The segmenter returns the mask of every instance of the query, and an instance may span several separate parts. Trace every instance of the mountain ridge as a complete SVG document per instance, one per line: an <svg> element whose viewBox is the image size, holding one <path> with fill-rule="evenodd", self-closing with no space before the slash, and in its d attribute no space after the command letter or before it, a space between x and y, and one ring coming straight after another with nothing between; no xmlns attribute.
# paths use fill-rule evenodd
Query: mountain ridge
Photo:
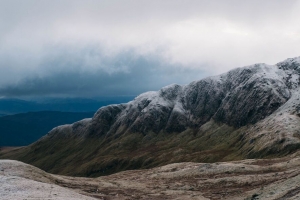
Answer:
<svg viewBox="0 0 300 200"><path fill-rule="evenodd" d="M299 84L299 74L293 79L288 79L288 73L282 74L286 71L279 71L280 67L285 65L283 61L276 70L272 69L277 65L273 66L262 64L257 64L232 70L227 73L221 75L206 78L199 81L195 81L185 86L174 84L164 87L158 91L152 91L141 94L131 101L126 104L116 104L107 106L100 109L96 112L94 118L103 119L106 112L111 112L112 115L118 118L112 128L112 132L123 133L115 125L124 124L123 118L130 118L132 122L128 128L132 131L141 131L145 132L149 127L140 125L139 122L145 123L146 119L152 115L162 114L163 111L169 111L167 118L161 121L167 122L165 129L176 130L171 127L175 122L177 115L184 114L179 116L185 120L190 119L190 125L187 121L185 126L200 126L211 118L217 121L222 122L237 127L245 125L248 123L255 123L259 120L269 115L286 102L291 96L291 91L288 89L294 89L295 83ZM245 103L250 103L249 101L245 102L241 105L234 104L242 99L248 99L260 97L267 94L267 98L260 99L259 105L248 105L246 110L242 109ZM161 130L161 124L155 124L151 127L155 133ZM245 111L247 115L241 116L241 111ZM247 94L254 87L253 93ZM259 83L256 79L262 79ZM251 118L252 114L256 117ZM142 131L140 127L145 128ZM200 95L197 94L201 91Z"/></svg>
<svg viewBox="0 0 300 200"><path fill-rule="evenodd" d="M4 157L18 159L35 165L53 173L57 173L84 176L98 176L128 169L147 168L175 162L193 161L198 162L211 162L232 160L248 158L260 158L275 157L288 154L300 148L299 126L300 122L299 113L300 107L299 92L300 56L280 62L275 65L257 64L235 69L223 74L202 79L183 86L175 84L164 87L160 90L143 93L128 103L111 105L100 108L91 119L82 120L70 125L56 127L34 144L10 154L4 155ZM65 165L69 162L79 165L77 169Z"/></svg>

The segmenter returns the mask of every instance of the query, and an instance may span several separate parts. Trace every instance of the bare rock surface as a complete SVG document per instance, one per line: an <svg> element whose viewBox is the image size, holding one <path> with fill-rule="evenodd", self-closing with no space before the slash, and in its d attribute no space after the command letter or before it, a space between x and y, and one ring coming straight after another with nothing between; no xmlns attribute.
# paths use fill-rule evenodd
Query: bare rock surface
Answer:
<svg viewBox="0 0 300 200"><path fill-rule="evenodd" d="M96 178L84 178L55 175L49 174L37 168L17 161L5 160L0 160L0 199L108 199L118 199L122 200L139 199L152 199L156 200L171 199L193 199L197 200L218 199L240 199L251 200L256 199L265 200L294 199L292 200L300 199L300 152L286 157L275 159L254 159L231 162L205 163L175 163L164 166L146 170L133 170L125 171L110 175Z"/></svg>
<svg viewBox="0 0 300 200"><path fill-rule="evenodd" d="M55 184L55 179L52 175L45 172L37 168L27 164L21 162L10 160L0 160L0 199L5 200L9 200L40 199L49 200L53 199L62 200L91 200L95 198L82 195L77 192L73 190L68 189Z"/></svg>

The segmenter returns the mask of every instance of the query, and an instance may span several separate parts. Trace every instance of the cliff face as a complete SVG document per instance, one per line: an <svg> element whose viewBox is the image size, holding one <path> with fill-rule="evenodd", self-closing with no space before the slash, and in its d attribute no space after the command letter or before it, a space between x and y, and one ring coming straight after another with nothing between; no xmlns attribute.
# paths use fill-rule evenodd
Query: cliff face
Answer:
<svg viewBox="0 0 300 200"><path fill-rule="evenodd" d="M218 76L210 77L182 86L174 84L165 87L158 91L154 91L141 94L132 101L125 104L113 105L100 108L91 119L86 119L70 125L66 125L55 128L37 142L16 154L19 159L36 165L51 172L67 174L61 166L71 160L84 167L73 174L87 175L91 174L81 173L83 169L89 171L93 175L105 174L126 169L150 167L173 162L190 161L216 161L238 159L250 157L264 157L281 155L294 151L300 147L300 116L299 84L300 68L300 57L288 59L275 65L257 64L232 70ZM42 164L42 160L48 158L46 162L53 164Z"/></svg>

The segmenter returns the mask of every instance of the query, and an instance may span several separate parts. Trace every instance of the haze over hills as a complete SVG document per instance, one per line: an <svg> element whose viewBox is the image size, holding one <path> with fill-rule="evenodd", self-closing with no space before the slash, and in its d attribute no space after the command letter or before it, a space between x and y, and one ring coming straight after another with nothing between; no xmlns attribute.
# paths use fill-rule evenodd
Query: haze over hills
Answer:
<svg viewBox="0 0 300 200"><path fill-rule="evenodd" d="M28 145L34 142L51 130L54 127L63 124L69 124L77 121L84 118L89 118L93 116L94 112L70 112L48 111L41 111L39 112L31 112L4 116L0 118L0 146L23 146Z"/></svg>
<svg viewBox="0 0 300 200"><path fill-rule="evenodd" d="M288 59L275 65L257 64L232 70L227 73L193 82L184 86L174 84L163 88L158 91L143 93L128 103L101 107L92 118L79 121L73 124L56 127L46 135L32 145L0 155L1 158L12 158L32 164L49 172L68 175L85 176L98 176L129 169L148 168L176 162L212 162L233 160L249 158L266 158L282 156L294 152L300 148L300 95L299 91L300 57Z"/></svg>
<svg viewBox="0 0 300 200"><path fill-rule="evenodd" d="M65 124L69 124L84 118L90 118L99 107L105 106L111 104L127 102L135 97L130 96L116 96L112 97L99 97L94 99L74 98L34 98L27 100L8 98L0 98L0 146L21 146L28 145L43 136L53 128L59 125Z"/></svg>
<svg viewBox="0 0 300 200"><path fill-rule="evenodd" d="M0 98L0 115L7 115L21 113L29 112L46 111L50 111L73 112L94 112L100 108L100 107L105 106L111 104L123 103L132 100L135 96L113 96L111 97L100 97L92 99L78 98L34 98L27 100L12 98Z"/></svg>

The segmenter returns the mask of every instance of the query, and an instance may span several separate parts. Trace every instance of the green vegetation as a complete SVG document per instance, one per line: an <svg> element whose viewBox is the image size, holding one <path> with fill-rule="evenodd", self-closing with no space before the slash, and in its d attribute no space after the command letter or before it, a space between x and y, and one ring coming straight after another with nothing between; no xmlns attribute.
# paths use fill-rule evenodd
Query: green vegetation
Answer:
<svg viewBox="0 0 300 200"><path fill-rule="evenodd" d="M185 162L206 162L210 163L214 162L238 160L247 158L276 157L292 152L300 148L297 146L288 147L283 151L269 151L269 149L263 149L256 153L253 148L255 142L251 143L249 138L244 135L246 127L236 129L224 124L220 124L210 121L204 125L199 129L188 129L180 133L176 133L172 134L163 132L157 134L150 132L146 134L134 133L127 133L119 136L113 135L103 135L99 137L89 138L76 137L70 132L68 133L55 135L39 141L29 146L6 152L0 151L0 158L7 158L19 160L31 164L51 173L76 176L97 177L97 176L106 175L125 170L142 169L165 165L170 163Z"/></svg>

